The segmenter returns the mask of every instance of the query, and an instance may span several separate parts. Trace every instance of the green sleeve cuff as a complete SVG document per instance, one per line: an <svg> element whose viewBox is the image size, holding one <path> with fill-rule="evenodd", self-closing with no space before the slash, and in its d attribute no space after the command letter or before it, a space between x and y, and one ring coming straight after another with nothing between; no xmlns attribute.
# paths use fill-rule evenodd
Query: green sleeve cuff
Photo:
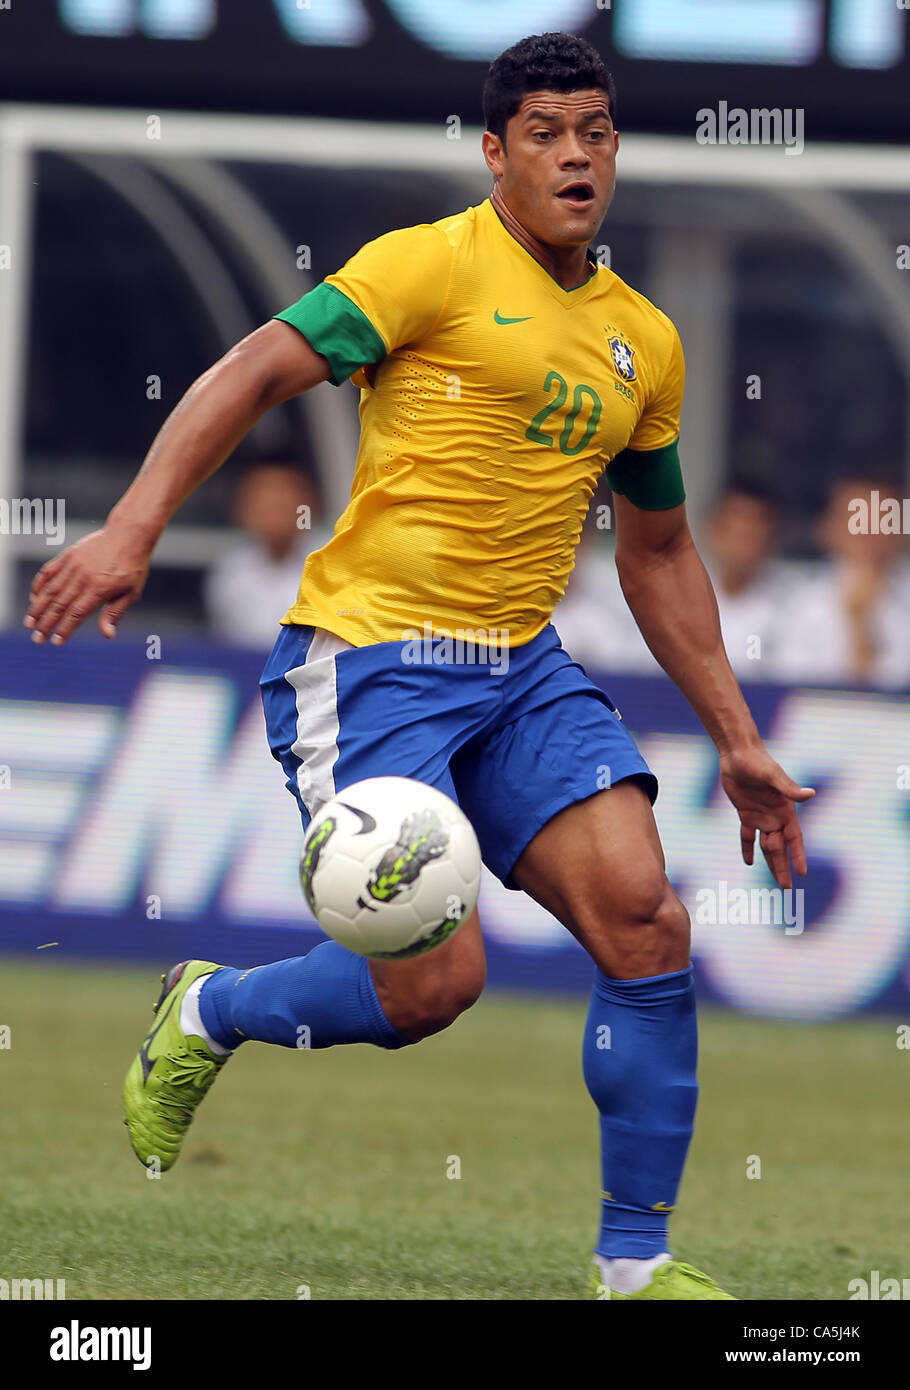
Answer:
<svg viewBox="0 0 910 1390"><path fill-rule="evenodd" d="M385 344L368 318L347 296L333 286L323 282L291 306L274 316L298 329L314 349L329 361L332 385L339 386L363 365L381 361L386 355Z"/></svg>
<svg viewBox="0 0 910 1390"><path fill-rule="evenodd" d="M685 494L678 451L678 439L670 444L654 450L622 450L605 469L605 476L612 490L626 497L635 506L644 510L667 510L685 502Z"/></svg>

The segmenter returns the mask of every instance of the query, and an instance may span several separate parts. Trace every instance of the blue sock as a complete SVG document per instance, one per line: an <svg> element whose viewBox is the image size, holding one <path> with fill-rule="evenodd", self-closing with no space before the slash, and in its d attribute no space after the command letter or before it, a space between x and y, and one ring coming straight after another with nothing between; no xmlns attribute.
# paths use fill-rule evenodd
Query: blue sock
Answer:
<svg viewBox="0 0 910 1390"><path fill-rule="evenodd" d="M694 1124L697 1095L697 1033L692 966L685 970L637 980L618 981L596 973L583 1045L583 1068L586 1085L600 1112L603 1189L602 1226L596 1252L607 1258L650 1258L667 1250L668 1212L674 1207Z"/></svg>
<svg viewBox="0 0 910 1390"><path fill-rule="evenodd" d="M339 1044L364 1042L392 1050L409 1044L387 1021L377 996L366 959L331 941L317 945L307 955L241 971L226 966L207 978L198 995L201 1020L210 1037L221 1046L234 1049L244 1040L257 1040L287 1047L324 1048Z"/></svg>

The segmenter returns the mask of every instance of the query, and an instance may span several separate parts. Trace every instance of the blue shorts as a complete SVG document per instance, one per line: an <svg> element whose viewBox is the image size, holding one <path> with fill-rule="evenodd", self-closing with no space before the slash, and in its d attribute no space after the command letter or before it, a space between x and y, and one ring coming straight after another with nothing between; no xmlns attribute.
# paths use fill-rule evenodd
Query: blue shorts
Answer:
<svg viewBox="0 0 910 1390"><path fill-rule="evenodd" d="M443 648L439 639L353 647L330 633L307 626L283 626L260 680L270 747L298 801L305 827L319 808L345 787L364 778L387 775L411 777L435 786L457 801L475 828L485 863L509 889L518 887L510 875L517 858L542 827L560 810L628 777L637 777L653 803L658 785L611 701L567 654L551 624L529 643L500 652L466 643Z"/></svg>

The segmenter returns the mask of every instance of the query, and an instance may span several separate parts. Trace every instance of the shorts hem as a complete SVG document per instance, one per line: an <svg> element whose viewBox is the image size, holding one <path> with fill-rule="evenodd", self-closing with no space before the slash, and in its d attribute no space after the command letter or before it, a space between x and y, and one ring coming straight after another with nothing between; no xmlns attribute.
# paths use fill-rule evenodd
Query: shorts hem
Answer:
<svg viewBox="0 0 910 1390"><path fill-rule="evenodd" d="M656 800L658 788L658 780L646 763L642 761L611 781L609 788L595 790L567 789L563 796L552 799L535 817L532 829L523 843L511 858L507 870L503 872L491 863L487 865L505 887L512 891L523 891L513 877L512 872L518 859L534 838L555 815L569 806L598 794L598 790L611 789L624 781L634 778L640 779L644 784L643 788L652 806Z"/></svg>

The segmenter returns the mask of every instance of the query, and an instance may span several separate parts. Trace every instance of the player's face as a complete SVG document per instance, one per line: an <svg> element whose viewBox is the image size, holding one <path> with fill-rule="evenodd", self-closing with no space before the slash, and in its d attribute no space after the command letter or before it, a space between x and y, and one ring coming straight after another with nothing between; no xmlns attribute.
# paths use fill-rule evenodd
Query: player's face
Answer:
<svg viewBox="0 0 910 1390"><path fill-rule="evenodd" d="M743 584L751 581L774 550L777 526L775 509L763 500L743 493L729 492L721 500L709 519L708 530L710 548L724 578Z"/></svg>
<svg viewBox="0 0 910 1390"><path fill-rule="evenodd" d="M297 540L300 534L298 527L301 504L311 502L303 481L294 472L279 466L261 466L242 482L235 504L236 517L241 526L267 548L276 550Z"/></svg>
<svg viewBox="0 0 910 1390"><path fill-rule="evenodd" d="M614 131L606 93L598 89L569 92L538 91L526 94L517 113L508 121L505 151L494 136L488 154L491 170L499 179L503 198L523 226L544 243L555 246L586 245L595 235L613 198L619 135Z"/></svg>

